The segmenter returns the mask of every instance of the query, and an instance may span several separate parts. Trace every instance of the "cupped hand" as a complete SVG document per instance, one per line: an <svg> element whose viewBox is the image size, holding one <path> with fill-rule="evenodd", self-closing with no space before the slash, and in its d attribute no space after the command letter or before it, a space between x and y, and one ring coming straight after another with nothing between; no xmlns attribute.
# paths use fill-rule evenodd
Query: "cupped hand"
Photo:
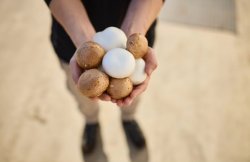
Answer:
<svg viewBox="0 0 250 162"><path fill-rule="evenodd" d="M110 100L114 103L115 103L120 107L129 106L133 101L133 100L147 89L152 72L157 68L157 61L154 50L153 49L149 47L147 53L143 58L145 62L145 71L147 75L147 76L144 82L139 85L134 87L133 90L129 96L123 99L115 100L116 99L111 99L111 97L107 95L103 96L101 96L105 99Z"/></svg>
<svg viewBox="0 0 250 162"><path fill-rule="evenodd" d="M134 87L133 90L130 95L125 98L117 100L111 98L111 96L106 93L104 93L100 96L99 97L89 98L92 99L94 101L98 101L99 99L105 101L111 101L114 103L115 103L120 107L128 106L132 103L134 99L146 90L149 83L150 78L152 73L157 67L157 62L154 50L153 49L149 47L147 53L143 58L145 62L145 71L147 75L147 76L144 82L139 85ZM76 85L79 79L79 78L83 72L82 68L79 66L76 60L76 55L75 53L71 59L69 64L72 76L73 81L74 81Z"/></svg>
<svg viewBox="0 0 250 162"><path fill-rule="evenodd" d="M76 52L72 57L69 64L71 72L72 78L75 83L76 85L81 75L84 71L78 64L76 60ZM104 93L101 96L97 97L90 97L90 99L94 101L98 101L98 99L105 101L111 101L111 97L108 94Z"/></svg>
<svg viewBox="0 0 250 162"><path fill-rule="evenodd" d="M69 63L69 65L73 81L75 82L76 85L80 77L83 72L83 70L78 64L76 60L76 52L71 59Z"/></svg>

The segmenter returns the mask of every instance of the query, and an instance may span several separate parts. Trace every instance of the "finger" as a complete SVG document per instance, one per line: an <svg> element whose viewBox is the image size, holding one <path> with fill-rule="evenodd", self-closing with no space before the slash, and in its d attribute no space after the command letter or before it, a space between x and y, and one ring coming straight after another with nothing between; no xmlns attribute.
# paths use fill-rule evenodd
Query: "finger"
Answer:
<svg viewBox="0 0 250 162"><path fill-rule="evenodd" d="M100 96L99 95L99 99L103 100L104 101L111 101L111 97L108 95L104 93Z"/></svg>
<svg viewBox="0 0 250 162"><path fill-rule="evenodd" d="M118 102L116 102L119 107L123 107L124 104L122 99L118 100L116 101Z"/></svg>
<svg viewBox="0 0 250 162"><path fill-rule="evenodd" d="M75 56L75 54L71 59L69 65L73 81L76 83L77 83L82 72L81 68L79 66L76 61Z"/></svg>
<svg viewBox="0 0 250 162"><path fill-rule="evenodd" d="M111 102L116 103L117 101L118 100L112 99L111 98Z"/></svg>
<svg viewBox="0 0 250 162"><path fill-rule="evenodd" d="M133 101L132 97L127 97L124 101L125 106L129 106Z"/></svg>
<svg viewBox="0 0 250 162"><path fill-rule="evenodd" d="M120 107L129 106L132 102L132 100L130 96L125 98L124 98L116 101L117 105Z"/></svg>
<svg viewBox="0 0 250 162"><path fill-rule="evenodd" d="M145 91L148 85L150 78L151 77L147 77L145 81L140 85L136 87L135 87L131 94L132 95L130 95L132 100L139 95Z"/></svg>
<svg viewBox="0 0 250 162"><path fill-rule="evenodd" d="M144 91L145 91L146 87L145 89L145 86L141 86L140 88L134 90L131 94L131 98L133 99L138 96Z"/></svg>
<svg viewBox="0 0 250 162"><path fill-rule="evenodd" d="M157 68L157 61L155 53L153 49L149 47L148 52L145 56L144 59L146 63L145 72L146 72L149 77L153 71Z"/></svg>
<svg viewBox="0 0 250 162"><path fill-rule="evenodd" d="M98 100L98 97L90 97L89 99L95 102L99 101Z"/></svg>

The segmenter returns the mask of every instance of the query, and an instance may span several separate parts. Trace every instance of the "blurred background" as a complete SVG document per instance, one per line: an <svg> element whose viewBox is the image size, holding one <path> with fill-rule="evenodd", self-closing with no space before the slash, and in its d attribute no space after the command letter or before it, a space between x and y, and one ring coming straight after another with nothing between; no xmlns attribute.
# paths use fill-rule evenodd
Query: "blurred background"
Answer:
<svg viewBox="0 0 250 162"><path fill-rule="evenodd" d="M50 14L43 0L28 0L24 1L16 0L0 0L0 7L0 114L0 162L83 162L205 162L250 162L250 30L250 0L167 0L160 16L157 31L156 51L159 62L159 67L153 76L149 87L138 109L137 118L147 139L147 146L144 150L138 151L132 148L126 140L121 124L118 107L110 103L101 102L100 124L102 128L97 150L91 156L83 157L80 150L84 119L78 109L75 101L67 89L65 83L66 79L49 41L50 27Z"/></svg>

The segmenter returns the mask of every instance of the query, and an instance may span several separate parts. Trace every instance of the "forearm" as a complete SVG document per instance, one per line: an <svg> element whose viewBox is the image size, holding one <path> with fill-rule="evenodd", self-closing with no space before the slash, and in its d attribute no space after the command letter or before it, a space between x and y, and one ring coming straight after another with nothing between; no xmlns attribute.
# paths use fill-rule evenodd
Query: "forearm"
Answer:
<svg viewBox="0 0 250 162"><path fill-rule="evenodd" d="M77 48L78 47L80 46L82 42L89 40L91 40L92 37L95 33L94 27L92 25L89 19L85 9L83 5L80 0L52 0L49 6L51 11L51 12L56 19L63 27L66 31Z"/></svg>
<svg viewBox="0 0 250 162"><path fill-rule="evenodd" d="M140 33L145 35L151 25L158 15L163 4L163 1L161 0L132 0L129 7L121 28L126 34L128 36L134 33Z"/></svg>

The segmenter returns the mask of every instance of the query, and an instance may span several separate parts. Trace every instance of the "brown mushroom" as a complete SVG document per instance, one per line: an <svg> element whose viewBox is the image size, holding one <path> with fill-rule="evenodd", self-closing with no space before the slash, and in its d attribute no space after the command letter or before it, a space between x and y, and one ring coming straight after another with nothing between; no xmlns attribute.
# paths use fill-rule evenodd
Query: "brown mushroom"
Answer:
<svg viewBox="0 0 250 162"><path fill-rule="evenodd" d="M116 99L121 99L129 95L133 89L133 85L130 79L128 78L116 79L118 78L111 78L110 83L108 87L107 92L111 97L111 98Z"/></svg>
<svg viewBox="0 0 250 162"><path fill-rule="evenodd" d="M96 69L89 69L91 70L86 70L80 77L77 85L79 89L82 94L88 97L95 97L99 96L108 88L109 82L109 77L104 73Z"/></svg>
<svg viewBox="0 0 250 162"><path fill-rule="evenodd" d="M147 53L148 49L148 42L145 36L139 33L135 33L128 37L127 44L127 50L129 51L133 54L136 59L141 58Z"/></svg>
<svg viewBox="0 0 250 162"><path fill-rule="evenodd" d="M94 42L90 41L88 41L81 45L81 47L77 49L76 54L76 60L78 64L81 68L85 69L85 70L98 67L100 64L105 53L105 50L98 44Z"/></svg>

